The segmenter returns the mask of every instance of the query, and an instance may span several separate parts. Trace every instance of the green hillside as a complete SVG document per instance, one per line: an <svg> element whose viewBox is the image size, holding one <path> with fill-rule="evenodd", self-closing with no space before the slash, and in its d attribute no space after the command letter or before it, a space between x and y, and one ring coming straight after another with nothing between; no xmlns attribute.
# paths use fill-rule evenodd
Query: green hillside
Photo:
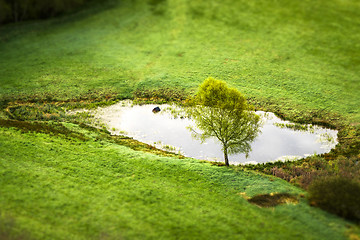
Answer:
<svg viewBox="0 0 360 240"><path fill-rule="evenodd" d="M315 109L339 114L355 122L359 122L360 83L360 47L359 43L360 5L359 1L337 0L312 2L308 1L269 1L263 0L254 2L244 1L182 1L178 0L160 1L151 0L149 4L144 1L110 1L100 6L83 10L76 14L43 22L32 22L0 27L0 68L1 94L47 94L60 99L73 98L97 89L107 92L114 92L123 97L131 97L134 90L164 87L177 88L186 91L192 91L201 81L210 76L224 80L235 86L249 97L254 97L263 101L271 101L289 108Z"/></svg>
<svg viewBox="0 0 360 240"><path fill-rule="evenodd" d="M303 192L282 180L245 171L238 172L189 159L182 160L139 152L105 141L97 142L97 135L75 126L67 124L68 129L82 133L88 139L70 138L62 135L56 136L40 133L22 133L16 130L0 128L0 187L0 239L7 239L290 239L345 239L353 231L350 224L336 217L309 206L299 195ZM242 194L251 195L277 192L294 194L299 200L298 204L281 205L275 208L261 208L246 201Z"/></svg>
<svg viewBox="0 0 360 240"><path fill-rule="evenodd" d="M93 1L81 10L46 20L37 20L0 25L0 239L278 239L359 239L360 233L359 225L310 206L306 191L276 177L238 167L220 167L194 159L184 159L154 150L138 143L126 143L110 136L105 131L95 130L63 114L64 107L84 106L91 107L104 100L110 101L145 95L155 89L157 94L174 94L181 98L192 94L203 80L210 76L225 81L239 90L257 107L276 111L298 120L305 114L307 120L332 125L341 130L339 134L341 142L328 159L359 159L360 85L360 2L356 0L301 1L279 0L246 1L242 0L107 0L103 2ZM250 197L271 193L286 193L292 196L287 202L269 208L252 204L247 201ZM329 166L336 168L335 162L330 162ZM312 166L306 162L300 166Z"/></svg>

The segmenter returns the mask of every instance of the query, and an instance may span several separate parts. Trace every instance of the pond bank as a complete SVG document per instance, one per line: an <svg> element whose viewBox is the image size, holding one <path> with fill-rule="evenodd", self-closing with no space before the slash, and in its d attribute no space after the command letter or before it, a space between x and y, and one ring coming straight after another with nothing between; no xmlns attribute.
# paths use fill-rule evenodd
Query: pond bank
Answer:
<svg viewBox="0 0 360 240"><path fill-rule="evenodd" d="M88 112L96 119L92 123L102 127L106 126L108 131L115 135L124 135L165 150L170 151L190 157L213 161L222 161L222 153L221 148L215 139L211 139L203 144L199 141L193 139L190 131L186 128L195 124L190 119L177 117L170 112L181 112L178 107L170 107L170 105L156 105L152 104L144 105L135 105L131 102L127 101L122 101L116 104ZM232 164L257 163L262 163L277 160L294 160L316 153L325 153L330 151L337 143L337 131L310 125L301 125L301 131L295 131L292 126L299 128L299 124L294 124L277 118L273 113L267 113L259 111L258 114L262 117L264 124L262 128L262 133L252 146L253 150L250 154L250 158L246 159L245 156L240 154L232 156L230 160ZM158 106L162 111L158 113L153 113L152 110Z"/></svg>

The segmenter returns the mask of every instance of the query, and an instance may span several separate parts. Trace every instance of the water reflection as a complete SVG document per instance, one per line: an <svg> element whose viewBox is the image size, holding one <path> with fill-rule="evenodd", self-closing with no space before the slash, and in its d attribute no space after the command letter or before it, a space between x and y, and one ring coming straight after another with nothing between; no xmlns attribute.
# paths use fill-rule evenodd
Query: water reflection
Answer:
<svg viewBox="0 0 360 240"><path fill-rule="evenodd" d="M203 143L191 137L191 132L186 128L195 124L187 118L176 118L168 111L164 111L169 105L160 105L161 111L154 114L152 110L159 105L137 105L131 106L131 103L121 102L114 105L96 110L94 114L95 118L101 123L105 123L112 134L125 135L146 143L167 149L184 155L184 156L215 161L223 161L223 154L220 143L215 139L210 139ZM337 143L337 131L314 126L308 131L296 131L288 128L280 127L274 124L290 123L277 118L273 113L257 112L262 118L264 123L261 129L261 133L252 144L252 151L247 159L244 154L229 155L229 160L231 164L249 163L262 163L279 159L290 159L299 158L316 153L325 153L330 151Z"/></svg>

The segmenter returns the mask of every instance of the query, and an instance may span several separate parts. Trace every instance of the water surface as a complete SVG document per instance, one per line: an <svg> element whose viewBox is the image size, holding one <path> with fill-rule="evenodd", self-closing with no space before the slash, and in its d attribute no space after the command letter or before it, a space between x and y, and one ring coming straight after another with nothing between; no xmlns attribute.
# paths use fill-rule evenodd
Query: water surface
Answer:
<svg viewBox="0 0 360 240"><path fill-rule="evenodd" d="M126 135L135 139L152 145L179 153L185 156L200 159L215 161L223 161L223 155L220 143L215 139L209 139L204 143L193 138L188 128L190 126L195 126L194 122L186 118L175 117L168 111L164 111L170 106L166 105L137 105L131 106L130 102L122 102L108 107L97 109L94 114L96 120L106 125L109 131L115 135ZM261 132L252 144L252 151L247 159L244 154L229 155L229 160L231 164L251 163L262 163L277 160L291 160L301 158L315 153L319 154L328 152L337 144L337 131L314 126L308 131L297 131L287 128L277 126L276 124L286 124L290 122L281 120L272 113L256 112L262 117L263 121ZM156 114L151 111L158 106L162 110Z"/></svg>

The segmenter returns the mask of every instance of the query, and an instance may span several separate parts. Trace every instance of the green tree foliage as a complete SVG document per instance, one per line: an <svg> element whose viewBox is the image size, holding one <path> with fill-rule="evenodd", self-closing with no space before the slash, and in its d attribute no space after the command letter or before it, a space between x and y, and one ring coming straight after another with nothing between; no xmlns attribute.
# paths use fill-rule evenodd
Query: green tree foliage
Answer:
<svg viewBox="0 0 360 240"><path fill-rule="evenodd" d="M11 19L11 11L12 13L10 5L4 0L0 0L0 23L7 21L9 19Z"/></svg>
<svg viewBox="0 0 360 240"><path fill-rule="evenodd" d="M316 180L309 186L308 191L309 195L308 197L311 204L319 207L325 210L338 215L342 217L347 218L353 220L360 221L360 183L350 178L343 177L339 176L326 176L320 178Z"/></svg>
<svg viewBox="0 0 360 240"><path fill-rule="evenodd" d="M259 132L260 121L259 116L252 112L253 108L248 104L245 98L237 89L228 87L224 81L217 80L212 78L208 78L201 85L195 97L191 101L191 106L189 109L189 113L191 117L195 122L197 126L202 132L198 133L193 130L194 136L204 141L208 138L215 137L221 142L224 155L225 164L229 166L228 154L241 153L245 153L247 156L251 149L251 142L255 139Z"/></svg>
<svg viewBox="0 0 360 240"><path fill-rule="evenodd" d="M89 0L54 0L50 1L46 0L0 0L0 23L16 22L31 19L39 19L53 17L61 13L72 10L78 7Z"/></svg>

